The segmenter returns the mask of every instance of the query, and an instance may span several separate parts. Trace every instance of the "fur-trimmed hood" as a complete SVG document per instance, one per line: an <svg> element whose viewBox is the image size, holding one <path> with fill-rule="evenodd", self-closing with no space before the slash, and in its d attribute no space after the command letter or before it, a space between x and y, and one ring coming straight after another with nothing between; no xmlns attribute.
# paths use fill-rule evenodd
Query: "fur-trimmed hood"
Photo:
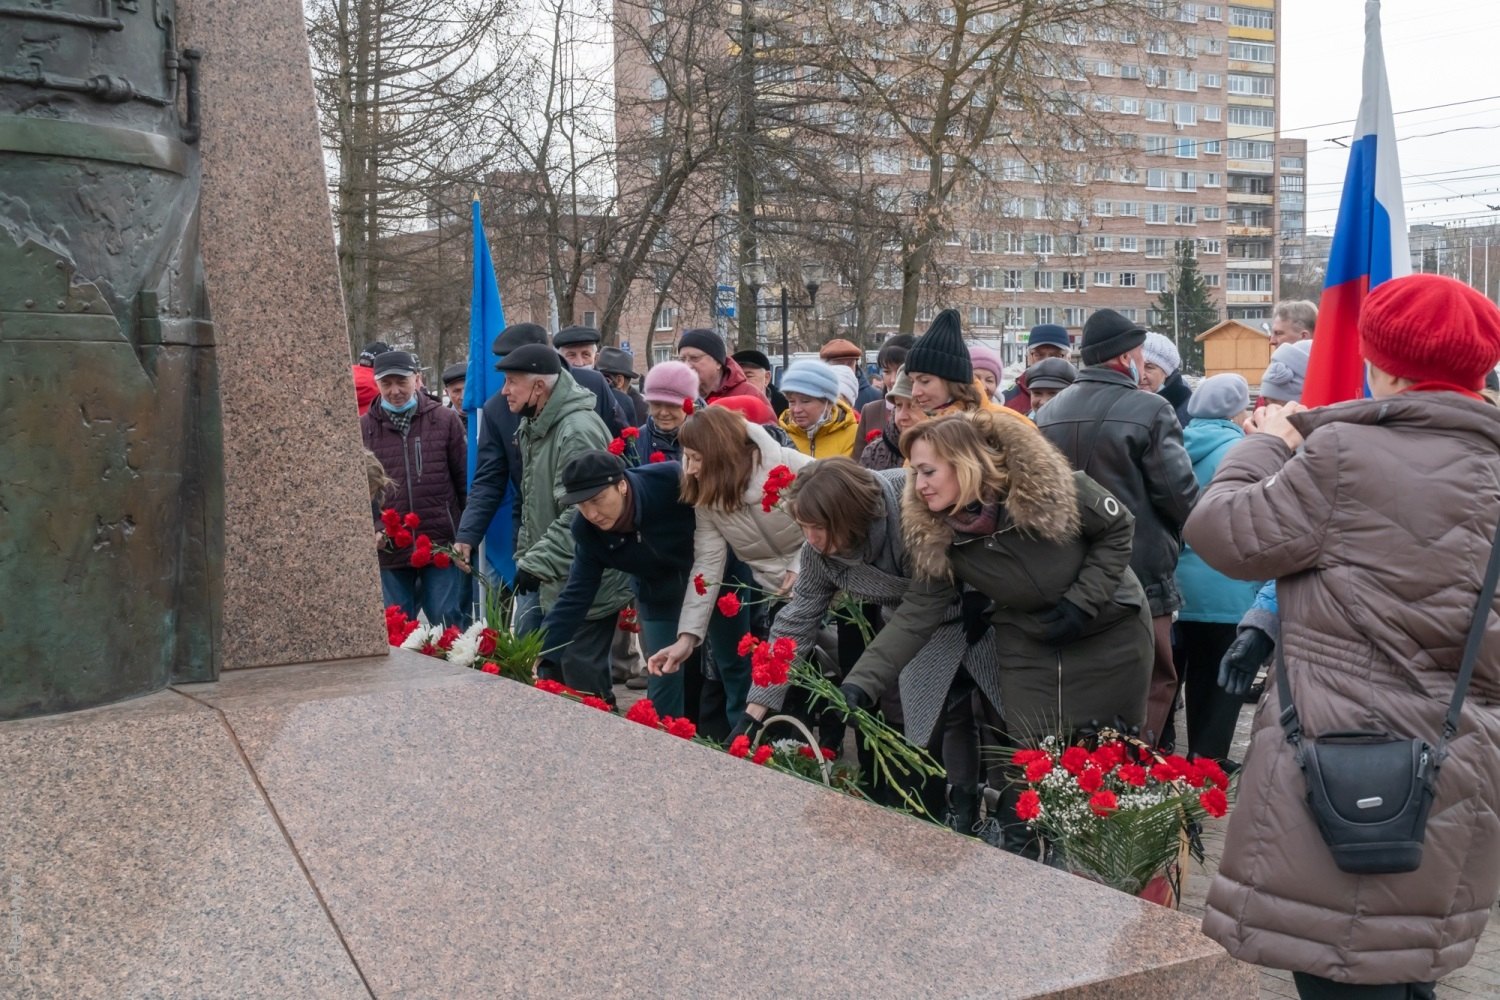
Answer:
<svg viewBox="0 0 1500 1000"><path fill-rule="evenodd" d="M1079 534L1080 518L1074 472L1065 457L1031 423L982 411L965 416L999 456L999 464L1007 477L997 535L1012 531L1061 543L1072 541ZM916 475L908 475L902 498L902 528L914 572L919 578L946 579L951 577L948 550L956 536L945 515L930 511L916 492Z"/></svg>

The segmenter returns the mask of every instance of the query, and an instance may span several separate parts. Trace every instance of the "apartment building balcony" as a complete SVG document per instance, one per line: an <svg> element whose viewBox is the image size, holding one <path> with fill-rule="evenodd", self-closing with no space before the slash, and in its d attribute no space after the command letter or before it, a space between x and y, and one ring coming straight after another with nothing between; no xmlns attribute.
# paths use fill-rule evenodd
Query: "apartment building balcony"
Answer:
<svg viewBox="0 0 1500 1000"><path fill-rule="evenodd" d="M1274 234L1271 226L1250 226L1227 224L1225 228L1225 236L1230 237L1270 237Z"/></svg>
<svg viewBox="0 0 1500 1000"><path fill-rule="evenodd" d="M1273 293L1269 291L1225 291L1226 305L1270 305L1273 301Z"/></svg>
<svg viewBox="0 0 1500 1000"><path fill-rule="evenodd" d="M1229 254L1224 260L1224 265L1228 271L1269 271L1272 267L1272 261L1268 258L1239 258Z"/></svg>
<svg viewBox="0 0 1500 1000"><path fill-rule="evenodd" d="M1232 173L1243 173L1271 175L1274 171L1274 160L1270 159L1258 160L1251 160L1229 159L1226 164L1227 170Z"/></svg>
<svg viewBox="0 0 1500 1000"><path fill-rule="evenodd" d="M1274 200L1274 195L1268 192L1254 192L1238 191L1230 187L1226 192L1226 201L1230 204L1259 205L1272 205Z"/></svg>

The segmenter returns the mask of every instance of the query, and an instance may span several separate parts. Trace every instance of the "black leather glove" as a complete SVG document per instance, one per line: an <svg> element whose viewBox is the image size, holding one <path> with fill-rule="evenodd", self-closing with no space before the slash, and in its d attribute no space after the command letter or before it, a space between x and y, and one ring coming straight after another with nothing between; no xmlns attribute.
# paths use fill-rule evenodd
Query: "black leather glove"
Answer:
<svg viewBox="0 0 1500 1000"><path fill-rule="evenodd" d="M1217 683L1228 695L1242 697L1250 690L1260 667L1274 654L1275 642L1266 632L1253 626L1241 629L1221 660Z"/></svg>
<svg viewBox="0 0 1500 1000"><path fill-rule="evenodd" d="M730 732L729 737L731 742L736 738L742 735L747 737L753 743L764 724L763 720L756 718L745 711Z"/></svg>
<svg viewBox="0 0 1500 1000"><path fill-rule="evenodd" d="M518 568L515 577L512 589L515 594L522 595L529 594L538 591L542 581L535 575L523 569Z"/></svg>
<svg viewBox="0 0 1500 1000"><path fill-rule="evenodd" d="M989 616L993 603L985 594L975 591L966 591L961 598L963 628L967 644L973 645L982 639L985 634L992 626Z"/></svg>
<svg viewBox="0 0 1500 1000"><path fill-rule="evenodd" d="M840 686L840 690L851 712L856 709L871 711L874 707L874 701L864 690L853 684L845 683Z"/></svg>
<svg viewBox="0 0 1500 1000"><path fill-rule="evenodd" d="M1057 646L1066 645L1075 641L1081 637L1084 629L1090 619L1083 611L1065 599L1061 599L1055 607L1038 615L1037 620L1043 627L1042 640L1047 644Z"/></svg>

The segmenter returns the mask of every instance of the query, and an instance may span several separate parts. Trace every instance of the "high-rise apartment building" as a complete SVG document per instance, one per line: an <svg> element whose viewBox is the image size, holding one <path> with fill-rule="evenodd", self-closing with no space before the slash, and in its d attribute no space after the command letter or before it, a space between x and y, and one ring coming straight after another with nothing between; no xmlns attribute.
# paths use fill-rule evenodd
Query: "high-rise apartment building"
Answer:
<svg viewBox="0 0 1500 1000"><path fill-rule="evenodd" d="M1077 336L1091 311L1107 306L1172 335L1172 316L1156 316L1156 301L1174 283L1177 246L1189 240L1221 316L1251 320L1269 316L1277 281L1278 247L1301 246L1305 144L1277 140L1277 0L1242 0L1236 3L1155 3L1153 17L1130 29L1101 26L1058 34L1056 52L1037 68L1054 97L1049 106L1065 134L1069 118L1088 119L1089 139L1050 139L1012 132L1002 114L976 154L989 180L982 195L955 200L918 298L917 333L941 307L959 308L969 337L996 344L1009 362L1024 357L1026 332L1037 323L1060 323ZM833 335L858 337L871 348L897 329L902 307L898 247L889 246L890 257L869 276L834 269L819 295L816 316L799 315L803 349ZM903 127L872 128L865 148L840 160L852 184L871 185L886 209L921 212L930 163ZM825 73L788 63L757 74L757 80L811 94L830 83ZM836 14L856 26L880 17L881 0L838 0ZM696 302L680 302L672 319L682 325L709 325L701 294ZM798 260L772 262L789 274L815 251L803 249ZM902 47L894 43L877 58L901 60ZM719 280L732 285L738 278L731 270Z"/></svg>

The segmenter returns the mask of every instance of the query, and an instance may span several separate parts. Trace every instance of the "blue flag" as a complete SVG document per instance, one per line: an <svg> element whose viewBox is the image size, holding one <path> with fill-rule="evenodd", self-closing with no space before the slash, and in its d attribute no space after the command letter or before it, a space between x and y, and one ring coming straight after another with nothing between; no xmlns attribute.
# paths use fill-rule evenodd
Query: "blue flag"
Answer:
<svg viewBox="0 0 1500 1000"><path fill-rule="evenodd" d="M471 488L478 464L478 445L484 404L502 387L504 375L493 368L491 349L493 342L505 325L502 304L487 240L481 222L479 201L472 202L473 252L473 271L470 314L469 363L465 384L463 408L468 417L468 480ZM486 531L484 546L489 575L503 579L507 585L513 582L515 573L512 533L514 490L507 480L504 499Z"/></svg>

